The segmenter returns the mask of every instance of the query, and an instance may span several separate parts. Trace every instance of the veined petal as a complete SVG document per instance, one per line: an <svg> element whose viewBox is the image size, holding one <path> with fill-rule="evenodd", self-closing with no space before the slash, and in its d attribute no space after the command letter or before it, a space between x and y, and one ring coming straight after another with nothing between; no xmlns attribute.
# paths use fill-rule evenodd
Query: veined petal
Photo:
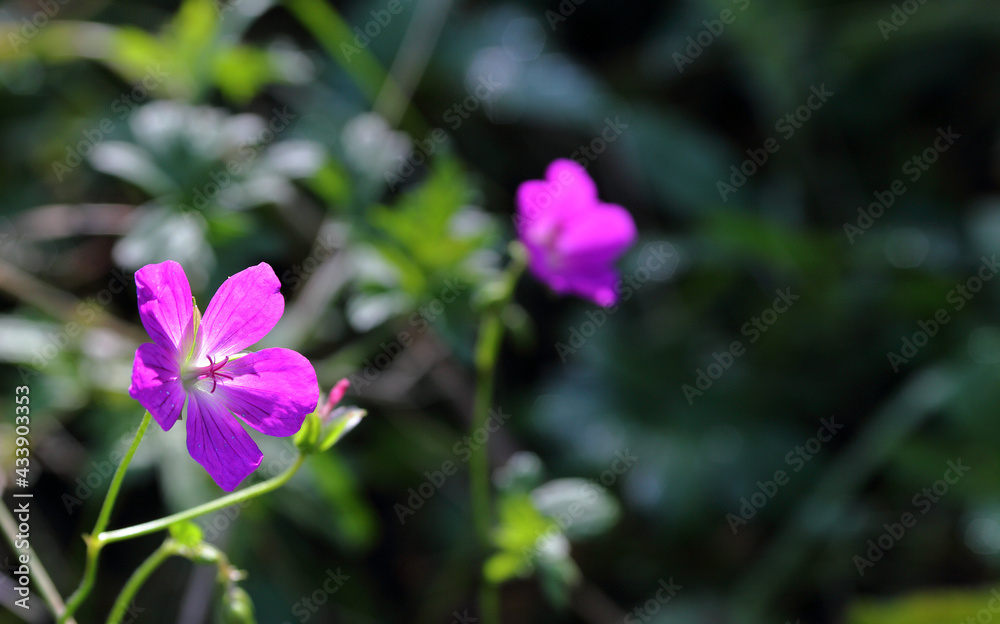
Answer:
<svg viewBox="0 0 1000 624"><path fill-rule="evenodd" d="M133 365L132 380L129 390L130 396L146 408L164 430L170 430L179 417L184 406L186 397L181 381L178 362L176 354L157 344L145 343L137 349Z"/></svg>
<svg viewBox="0 0 1000 624"><path fill-rule="evenodd" d="M280 283L272 268L267 263L261 263L229 277L214 295L199 325L198 350L196 361L203 366L208 355L218 359L240 352L262 339L275 325L283 313L284 300L280 292Z"/></svg>
<svg viewBox="0 0 1000 624"><path fill-rule="evenodd" d="M190 392L187 413L187 446L190 455L201 464L223 490L231 491L257 468L264 456L250 436L243 428L238 420L212 395L199 391Z"/></svg>
<svg viewBox="0 0 1000 624"><path fill-rule="evenodd" d="M620 206L609 204L595 204L576 218L567 220L555 243L555 250L564 258L586 258L587 263L612 262L625 252L636 240L637 234L635 223L629 212Z"/></svg>
<svg viewBox="0 0 1000 624"><path fill-rule="evenodd" d="M181 265L173 261L166 261L161 263L144 266L135 273L137 289L138 306L141 322L155 343L165 347L170 347L178 353L186 355L192 344L193 338L193 305L190 287Z"/></svg>
<svg viewBox="0 0 1000 624"><path fill-rule="evenodd" d="M214 396L230 410L260 432L274 436L286 436L294 434L301 428L304 418L316 408L319 396L319 392L315 370L306 358L294 351L282 348L269 348L232 360L219 370L220 374Z"/></svg>

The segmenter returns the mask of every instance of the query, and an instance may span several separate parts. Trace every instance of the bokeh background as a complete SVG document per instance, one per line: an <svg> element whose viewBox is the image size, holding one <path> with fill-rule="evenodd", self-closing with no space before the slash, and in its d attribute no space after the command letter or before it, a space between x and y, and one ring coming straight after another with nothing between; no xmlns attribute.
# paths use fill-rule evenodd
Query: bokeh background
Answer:
<svg viewBox="0 0 1000 624"><path fill-rule="evenodd" d="M505 622L892 623L988 622L1000 612L1000 462L1000 320L998 159L1000 6L987 0L864 2L768 0L454 2L450 1L196 0L131 3L111 0L25 0L0 4L0 466L12 476L14 386L32 388L32 542L65 595L80 579L84 533L92 526L111 471L142 415L126 394L133 351L146 337L138 321L132 272L148 262L181 261L203 306L226 276L265 260L282 279L287 312L263 345L296 347L312 359L324 390L344 376L356 381L346 400L370 410L365 421L330 452L312 459L288 486L241 510L204 519L207 534L241 567L260 622L451 623L473 618L479 561L471 528L464 435L470 423L476 291L505 265L516 187L560 156L585 162L604 200L627 206L639 224L640 240L620 264L629 289L614 312L555 295L525 275L509 313L495 401L505 423L489 440L510 552L531 553L529 570L498 564ZM185 452L182 426L166 434L152 426L131 469L111 526L127 526L213 498L219 490ZM138 595L136 622L210 623L217 599L211 571L178 559L165 565ZM154 536L107 548L97 590L79 621L100 622L125 579L161 538ZM278 472L288 440L262 440L266 460L251 482ZM541 548L534 541L585 490L587 504ZM0 600L14 600L8 558ZM37 591L29 621L47 622ZM334 593L321 590L337 574L349 577ZM445 480L435 474L450 460L460 469Z"/></svg>

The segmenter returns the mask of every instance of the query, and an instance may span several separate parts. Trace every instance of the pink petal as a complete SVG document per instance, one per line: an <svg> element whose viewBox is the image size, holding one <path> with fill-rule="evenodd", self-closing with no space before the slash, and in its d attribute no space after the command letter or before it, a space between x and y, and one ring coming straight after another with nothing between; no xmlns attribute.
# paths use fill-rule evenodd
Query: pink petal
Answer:
<svg viewBox="0 0 1000 624"><path fill-rule="evenodd" d="M532 180L521 183L517 191L517 206L518 210L515 222L519 233L532 237L532 233L541 230L548 230L556 220L564 204L560 201L561 191L557 185L538 180Z"/></svg>
<svg viewBox="0 0 1000 624"><path fill-rule="evenodd" d="M143 325L155 343L165 347L170 347L178 353L186 355L191 346L193 338L193 302L189 284L182 268L176 261L166 261L162 263L144 266L135 273L140 318Z"/></svg>
<svg viewBox="0 0 1000 624"><path fill-rule="evenodd" d="M330 392L328 402L331 407L334 406L341 401L350 385L349 379L345 378L337 382Z"/></svg>
<svg viewBox="0 0 1000 624"><path fill-rule="evenodd" d="M555 243L556 251L564 258L586 257L590 263L612 263L628 249L636 240L637 234L635 223L629 212L620 206L609 204L595 204L575 218L566 221Z"/></svg>
<svg viewBox="0 0 1000 624"><path fill-rule="evenodd" d="M145 407L164 430L170 430L179 417L184 406L186 396L181 382L177 355L157 344L145 343L136 350L129 395Z"/></svg>
<svg viewBox="0 0 1000 624"><path fill-rule="evenodd" d="M212 298L199 327L199 351L195 361L200 365L206 364L209 355L218 360L241 351L261 340L274 326L283 314L284 300L280 292L280 283L271 267L263 262L256 266L246 269L227 279Z"/></svg>
<svg viewBox="0 0 1000 624"><path fill-rule="evenodd" d="M316 408L319 396L316 374L313 367L306 358L296 352L281 348L270 348L241 357L226 364L219 372L234 378L218 377L214 397L248 424L264 434L275 436L286 436L294 434L301 428L304 418ZM203 386L208 380L203 380L198 386Z"/></svg>
<svg viewBox="0 0 1000 624"><path fill-rule="evenodd" d="M546 171L546 178L550 183L554 183L563 191L560 195L565 203L574 206L585 206L597 201L597 190L594 182L583 166L574 161L566 159L557 159L550 164Z"/></svg>
<svg viewBox="0 0 1000 624"><path fill-rule="evenodd" d="M516 197L518 210L516 223L518 231L523 234L541 230L540 236L544 238L555 222L563 218L567 214L588 206L597 201L596 187L583 167L574 161L559 159L550 164L547 170L545 180L529 180L519 186Z"/></svg>
<svg viewBox="0 0 1000 624"><path fill-rule="evenodd" d="M616 303L618 299L617 290L617 284L619 280L618 272L611 267L591 267L584 271L574 271L565 273L562 277L565 281L565 292L569 292L588 299L603 307L607 307Z"/></svg>
<svg viewBox="0 0 1000 624"><path fill-rule="evenodd" d="M190 392L187 413L187 445L190 455L202 465L222 490L231 491L258 467L264 455L234 416L211 395L198 391Z"/></svg>

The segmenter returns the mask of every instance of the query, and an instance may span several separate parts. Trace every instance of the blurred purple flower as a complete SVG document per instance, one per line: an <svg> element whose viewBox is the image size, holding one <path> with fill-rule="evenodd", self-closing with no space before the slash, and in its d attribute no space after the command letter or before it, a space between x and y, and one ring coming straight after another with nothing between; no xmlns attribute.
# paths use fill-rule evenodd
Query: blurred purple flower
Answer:
<svg viewBox="0 0 1000 624"><path fill-rule="evenodd" d="M546 172L546 180L530 180L521 184L517 193L518 213L516 221L520 239L529 251L528 267L535 276L560 294L574 294L589 299L602 306L610 306L617 301L616 285L620 277L613 264L636 240L636 227L630 214L621 206L603 203L598 200L595 184L582 166L573 161L562 159L551 162Z"/></svg>
<svg viewBox="0 0 1000 624"><path fill-rule="evenodd" d="M193 303L189 283L180 264L170 261L145 266L135 273L140 319L154 342L141 345L136 352L129 394L150 412L164 430L168 430L186 413L187 445L190 455L203 466L221 488L231 492L262 461L262 453L241 424L240 420L266 435L289 436L300 430L305 416L314 410L319 399L316 373L305 357L289 349L271 348L252 353L241 352L264 337L281 317L285 305L274 270L265 263L243 270L225 281L210 302L202 319Z"/></svg>

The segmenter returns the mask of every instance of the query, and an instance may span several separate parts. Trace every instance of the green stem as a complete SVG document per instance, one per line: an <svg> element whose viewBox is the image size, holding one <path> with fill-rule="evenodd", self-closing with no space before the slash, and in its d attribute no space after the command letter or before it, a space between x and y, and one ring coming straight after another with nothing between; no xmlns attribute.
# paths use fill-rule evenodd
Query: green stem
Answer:
<svg viewBox="0 0 1000 624"><path fill-rule="evenodd" d="M116 624L120 623L136 593L151 574L167 559L176 553L178 544L172 539L168 539L138 567L128 580L116 600L107 619L105 624Z"/></svg>
<svg viewBox="0 0 1000 624"><path fill-rule="evenodd" d="M78 588L70 597L67 602L65 612L57 621L61 624L69 623L71 617L90 593L96 576L100 546L94 541L93 536L104 531L109 521L111 512L121 487L127 469L151 420L151 414L147 411L144 415L136 434L129 448L117 468L99 514L94 529L90 535L84 537L87 545L87 551L84 575Z"/></svg>
<svg viewBox="0 0 1000 624"><path fill-rule="evenodd" d="M294 464L281 474L252 486L190 509L155 520L133 526L101 533L94 538L98 549L108 544L141 536L167 529L170 525L180 521L187 520L207 514L264 494L274 490L286 483L300 468L305 459L305 455L299 455Z"/></svg>
<svg viewBox="0 0 1000 624"><path fill-rule="evenodd" d="M110 519L111 512L118 495L128 467L151 420L151 415L147 410L138 428L136 435L122 460L117 468L99 514L95 527L91 534L98 534L104 531Z"/></svg>
<svg viewBox="0 0 1000 624"><path fill-rule="evenodd" d="M23 551L29 556L29 575L38 587L43 599L48 606L54 618L61 618L65 611L66 607L54 583L32 548L29 547ZM0 504L0 527L12 549L16 552L18 550L15 545L17 530L16 523L12 515L5 505Z"/></svg>
<svg viewBox="0 0 1000 624"><path fill-rule="evenodd" d="M489 311L482 320L475 353L476 375L475 401L471 433L486 429L492 400L496 362L503 333L503 329L499 316L493 311ZM487 443L476 447L471 457L471 491L474 520L477 534L482 544L488 547L491 542L490 533L492 522L492 513L490 495L489 462Z"/></svg>
<svg viewBox="0 0 1000 624"><path fill-rule="evenodd" d="M504 331L501 315L513 296L514 286L524 267L524 255L515 243L511 248L512 261L499 284L498 290L484 312L475 348L474 357L476 372L476 385L471 433L473 437L480 430L488 431L491 404L493 400L495 373ZM474 449L470 461L470 491L474 527L484 554L493 549L492 529L494 522L490 486L490 471L488 445L488 441ZM498 586L481 578L479 593L480 615L484 624L499 624L500 616Z"/></svg>
<svg viewBox="0 0 1000 624"><path fill-rule="evenodd" d="M503 334L503 327L496 309L490 309L483 317L475 350L476 380L475 402L472 423L472 434L487 427L493 391L496 363ZM492 549L493 512L490 494L490 476L488 442L474 448L470 461L470 479L473 520L477 536L484 553ZM482 578L480 585L479 596L480 615L484 624L495 624L499 623L498 587Z"/></svg>

